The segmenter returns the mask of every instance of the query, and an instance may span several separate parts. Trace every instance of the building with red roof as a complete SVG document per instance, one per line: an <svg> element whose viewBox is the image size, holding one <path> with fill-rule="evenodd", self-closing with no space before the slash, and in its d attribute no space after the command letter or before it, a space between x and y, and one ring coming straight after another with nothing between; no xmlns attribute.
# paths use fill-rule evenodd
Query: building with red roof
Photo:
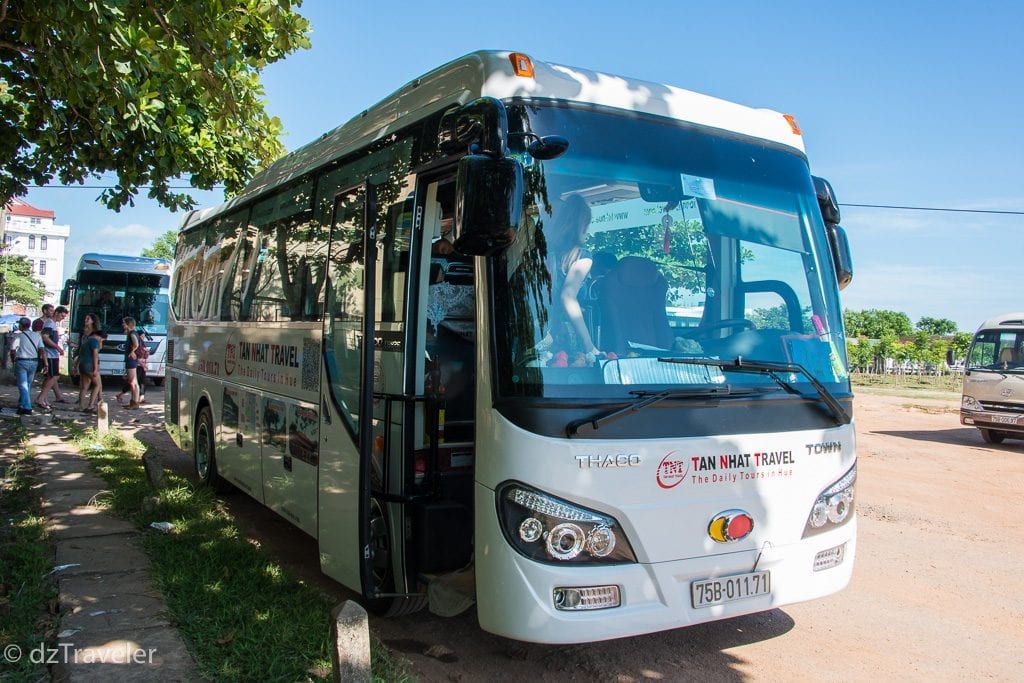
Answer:
<svg viewBox="0 0 1024 683"><path fill-rule="evenodd" d="M55 224L55 214L53 210L37 208L18 198L13 198L1 213L0 229L5 247L4 254L23 256L31 262L33 275L47 288L44 302L55 303L62 287L65 261L65 247L70 234L70 225ZM5 308L11 307L11 302L6 302Z"/></svg>

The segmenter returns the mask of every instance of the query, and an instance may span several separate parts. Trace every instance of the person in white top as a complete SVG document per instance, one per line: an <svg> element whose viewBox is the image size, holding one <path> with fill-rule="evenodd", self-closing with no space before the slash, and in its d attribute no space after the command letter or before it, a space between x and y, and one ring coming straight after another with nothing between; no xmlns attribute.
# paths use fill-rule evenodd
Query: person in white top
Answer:
<svg viewBox="0 0 1024 683"><path fill-rule="evenodd" d="M65 353L60 343L59 324L67 317L68 309L62 305L55 309L52 304L46 304L42 307L43 321L42 339L46 353L47 367L47 377L36 400L40 407L48 410L52 407L47 400L48 393L52 390L55 402L60 403L72 403L62 395L59 384L59 369L60 357Z"/></svg>
<svg viewBox="0 0 1024 683"><path fill-rule="evenodd" d="M37 370L39 362L44 359L45 353L42 338L38 333L31 330L32 321L26 317L22 317L19 322L19 330L11 336L9 351L11 358L14 363L19 393L18 415L32 415L31 390L31 381Z"/></svg>

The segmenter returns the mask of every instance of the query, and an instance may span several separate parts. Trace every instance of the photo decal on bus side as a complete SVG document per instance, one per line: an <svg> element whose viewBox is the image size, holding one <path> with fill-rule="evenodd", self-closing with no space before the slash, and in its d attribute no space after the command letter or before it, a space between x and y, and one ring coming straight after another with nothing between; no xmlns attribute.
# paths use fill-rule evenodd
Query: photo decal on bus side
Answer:
<svg viewBox="0 0 1024 683"><path fill-rule="evenodd" d="M319 418L316 410L308 407L293 405L291 409L291 416L288 429L288 452L294 458L314 466L318 466L319 428Z"/></svg>
<svg viewBox="0 0 1024 683"><path fill-rule="evenodd" d="M268 384L314 390L319 376L319 345L316 339L304 339L302 346L240 339L237 332L229 336L224 349L224 372L226 376L258 381ZM219 375L219 363L210 362L206 370Z"/></svg>
<svg viewBox="0 0 1024 683"><path fill-rule="evenodd" d="M283 454L286 449L286 433L287 425L286 404L282 401L265 397L263 404L262 419L263 427L262 431L264 444L277 450Z"/></svg>

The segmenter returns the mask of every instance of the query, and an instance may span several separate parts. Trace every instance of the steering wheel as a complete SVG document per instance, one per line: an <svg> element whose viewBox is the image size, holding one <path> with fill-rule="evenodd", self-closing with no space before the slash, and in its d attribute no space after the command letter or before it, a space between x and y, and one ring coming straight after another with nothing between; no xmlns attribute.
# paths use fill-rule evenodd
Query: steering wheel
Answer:
<svg viewBox="0 0 1024 683"><path fill-rule="evenodd" d="M730 319L725 319L695 328L693 332L685 332L680 336L691 339L705 339L710 337L712 332L722 329L734 328L747 329L756 329L755 323L748 319L734 318Z"/></svg>

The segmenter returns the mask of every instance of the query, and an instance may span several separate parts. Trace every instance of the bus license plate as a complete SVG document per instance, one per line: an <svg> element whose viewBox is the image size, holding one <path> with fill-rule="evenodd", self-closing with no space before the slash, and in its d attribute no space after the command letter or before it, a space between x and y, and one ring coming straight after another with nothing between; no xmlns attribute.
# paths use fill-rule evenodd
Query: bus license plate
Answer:
<svg viewBox="0 0 1024 683"><path fill-rule="evenodd" d="M745 574L695 581L691 583L691 600L694 608L702 608L733 601L763 595L770 594L770 575L768 570Z"/></svg>
<svg viewBox="0 0 1024 683"><path fill-rule="evenodd" d="M1002 424L1009 424L1016 425L1018 422L1018 418L1015 416L1003 416L997 415L992 417L992 422Z"/></svg>

